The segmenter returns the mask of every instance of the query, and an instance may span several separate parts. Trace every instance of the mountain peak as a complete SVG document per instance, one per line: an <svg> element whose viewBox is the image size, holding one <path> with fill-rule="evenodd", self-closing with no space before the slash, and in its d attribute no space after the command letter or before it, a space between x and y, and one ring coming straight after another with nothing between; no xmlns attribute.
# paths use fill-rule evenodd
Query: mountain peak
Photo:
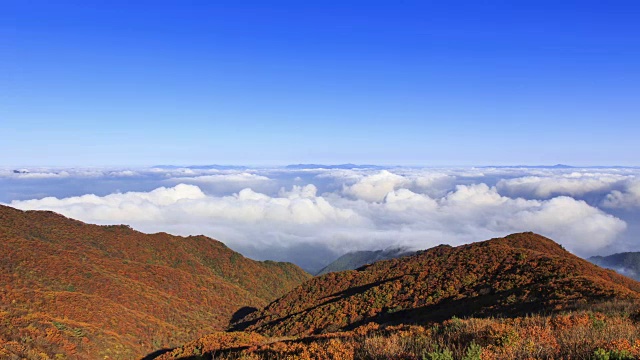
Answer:
<svg viewBox="0 0 640 360"><path fill-rule="evenodd" d="M569 252L561 245L553 240L533 232L522 232L520 233L514 233L501 238L496 238L483 242L490 244L497 244L511 247L515 249L525 249L553 255L562 256L569 254Z"/></svg>
<svg viewBox="0 0 640 360"><path fill-rule="evenodd" d="M541 235L526 232L455 247L438 246L410 256L377 262L355 271L336 272L324 276L313 278L260 311L253 313L234 325L231 329L255 331L273 336L306 335L328 331L348 330L367 323L394 324L420 323L445 320L452 317L520 316L526 314L570 309L581 303L613 299L629 299L640 300L640 283L594 265L564 250L561 245Z"/></svg>

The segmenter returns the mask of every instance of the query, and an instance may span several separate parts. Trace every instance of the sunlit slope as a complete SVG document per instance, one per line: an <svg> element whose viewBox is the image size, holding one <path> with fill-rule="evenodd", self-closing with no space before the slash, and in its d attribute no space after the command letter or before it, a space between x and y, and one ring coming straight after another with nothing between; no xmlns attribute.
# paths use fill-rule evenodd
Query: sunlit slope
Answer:
<svg viewBox="0 0 640 360"><path fill-rule="evenodd" d="M569 309L577 305L615 299L640 299L640 283L592 264L568 252L552 240L533 233L520 233L509 236L457 247L439 246L413 256L383 261L355 270L328 274L311 279L260 311L252 313L236 324L232 329L252 331L271 336L296 336L346 330L371 322L383 324L410 324L444 320L452 317L517 316L533 313L545 313Z"/></svg>
<svg viewBox="0 0 640 360"><path fill-rule="evenodd" d="M248 259L228 248L220 242L203 236L179 237L163 233L148 235L133 230L126 226L100 226L86 224L51 212L37 211L25 212L0 205L0 359L11 354L37 359L40 353L51 355L60 353L72 358L127 358L184 342L226 327L233 314L242 307L261 307L311 277L291 263L261 262Z"/></svg>

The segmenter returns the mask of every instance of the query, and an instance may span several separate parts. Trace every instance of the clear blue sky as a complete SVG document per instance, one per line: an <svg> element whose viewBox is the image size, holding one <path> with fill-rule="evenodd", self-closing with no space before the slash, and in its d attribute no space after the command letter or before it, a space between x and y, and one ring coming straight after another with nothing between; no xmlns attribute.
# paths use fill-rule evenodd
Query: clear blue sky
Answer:
<svg viewBox="0 0 640 360"><path fill-rule="evenodd" d="M640 165L640 1L290 1L52 1L0 0L0 165L128 165L230 163L253 164L281 164L302 162L437 165L499 164L597 164Z"/></svg>

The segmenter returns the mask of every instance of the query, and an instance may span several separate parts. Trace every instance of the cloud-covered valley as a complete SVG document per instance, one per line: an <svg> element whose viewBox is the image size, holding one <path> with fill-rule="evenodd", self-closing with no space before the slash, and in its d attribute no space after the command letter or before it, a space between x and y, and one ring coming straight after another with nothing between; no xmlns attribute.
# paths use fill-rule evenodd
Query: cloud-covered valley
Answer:
<svg viewBox="0 0 640 360"><path fill-rule="evenodd" d="M254 258L293 261L308 269L316 269L346 251L379 249L398 246L414 249L424 249L443 243L455 245L523 231L533 231L553 238L578 255L605 255L618 250L629 250L634 244L635 216L640 209L640 184L636 169L616 169L430 168L348 169L158 169L43 169L22 173L0 170L1 201L19 209L52 210L86 222L101 224L127 224L146 233L163 231L180 235L203 234L219 239L232 248Z"/></svg>

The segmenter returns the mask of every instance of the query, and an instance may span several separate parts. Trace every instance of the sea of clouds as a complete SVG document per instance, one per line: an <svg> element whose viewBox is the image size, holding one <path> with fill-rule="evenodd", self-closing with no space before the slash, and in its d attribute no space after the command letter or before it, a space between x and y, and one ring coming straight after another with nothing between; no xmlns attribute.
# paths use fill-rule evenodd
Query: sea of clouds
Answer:
<svg viewBox="0 0 640 360"><path fill-rule="evenodd" d="M489 167L445 168L385 168L355 169L333 168L198 168L160 167L140 169L68 168L0 169L0 203L24 210L52 210L69 217L96 224L127 224L143 232L165 232L181 235L205 234L252 258L292 261L310 271L315 271L345 252L403 247L411 249L424 249L443 243L455 245L492 238L522 231L534 231L557 241L579 256L606 255L616 252L640 250L637 239L640 229L640 168L511 168Z"/></svg>

